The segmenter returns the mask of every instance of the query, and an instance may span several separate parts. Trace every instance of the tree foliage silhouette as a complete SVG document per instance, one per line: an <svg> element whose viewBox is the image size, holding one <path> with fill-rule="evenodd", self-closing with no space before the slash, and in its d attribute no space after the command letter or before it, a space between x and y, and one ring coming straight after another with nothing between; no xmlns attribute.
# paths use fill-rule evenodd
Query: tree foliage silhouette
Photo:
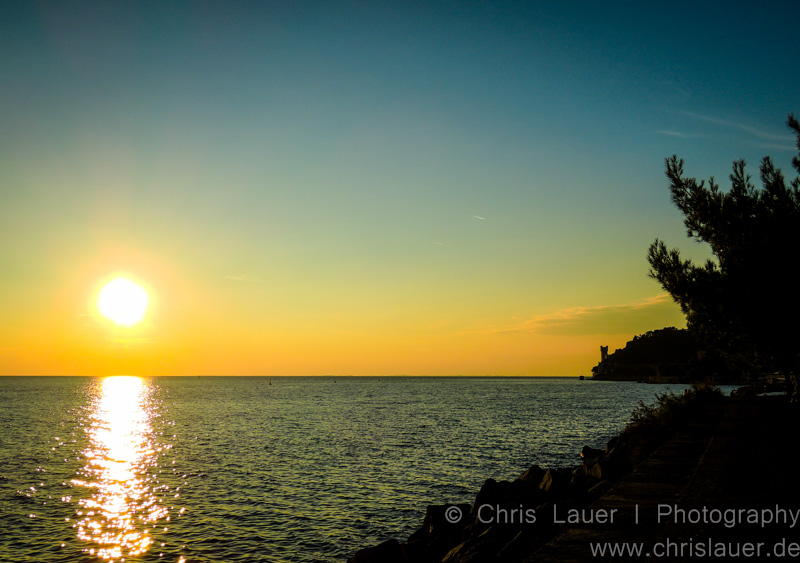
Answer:
<svg viewBox="0 0 800 563"><path fill-rule="evenodd" d="M797 373L800 362L800 294L797 275L800 253L800 176L788 183L769 157L762 158L760 173L763 188L757 189L751 182L744 160L734 161L730 190L722 192L712 176L707 183L683 176L683 160L673 156L666 159L666 174L669 180L672 200L683 214L688 236L709 245L714 258L701 265L682 259L679 250L669 248L658 238L649 248L648 258L651 268L650 275L658 281L680 306L686 316L688 327L708 349L719 353L733 366L746 369L766 369ZM791 162L800 174L800 125L793 115L789 115L787 125L796 133L798 154Z"/></svg>

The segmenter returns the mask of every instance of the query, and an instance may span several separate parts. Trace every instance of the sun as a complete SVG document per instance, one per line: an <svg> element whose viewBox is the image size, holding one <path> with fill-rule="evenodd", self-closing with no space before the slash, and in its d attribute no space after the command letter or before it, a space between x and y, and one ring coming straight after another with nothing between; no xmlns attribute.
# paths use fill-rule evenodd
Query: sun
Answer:
<svg viewBox="0 0 800 563"><path fill-rule="evenodd" d="M116 277L105 284L98 295L97 307L101 315L121 326L130 327L142 321L147 311L149 300L148 294L143 287L124 277Z"/></svg>

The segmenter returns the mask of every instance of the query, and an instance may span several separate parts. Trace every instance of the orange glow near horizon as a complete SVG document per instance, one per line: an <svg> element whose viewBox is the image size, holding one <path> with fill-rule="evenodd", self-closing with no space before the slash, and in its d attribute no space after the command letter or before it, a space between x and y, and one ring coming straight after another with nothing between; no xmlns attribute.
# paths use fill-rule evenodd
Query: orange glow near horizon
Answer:
<svg viewBox="0 0 800 563"><path fill-rule="evenodd" d="M278 279L256 278L244 281L194 267L183 259L158 251L118 245L86 252L80 259L62 262L55 276L20 290L19 300L33 304L28 309L12 308L0 323L1 328L13 328L0 352L0 373L7 375L268 375L492 375L552 376L587 375L599 359L599 346L621 347L635 335L657 327L683 326L680 309L665 296L647 297L648 286L641 289L642 297L612 296L578 307L571 290L547 295L548 306L537 305L532 292L519 301L504 292L489 292L481 283L464 287L461 294L444 293L435 287L411 293L401 306L387 297L399 291L396 281L379 279L350 292L338 281L320 289L309 281L289 286ZM123 277L147 292L147 310L137 324L119 323L100 313L99 298L105 285Z"/></svg>

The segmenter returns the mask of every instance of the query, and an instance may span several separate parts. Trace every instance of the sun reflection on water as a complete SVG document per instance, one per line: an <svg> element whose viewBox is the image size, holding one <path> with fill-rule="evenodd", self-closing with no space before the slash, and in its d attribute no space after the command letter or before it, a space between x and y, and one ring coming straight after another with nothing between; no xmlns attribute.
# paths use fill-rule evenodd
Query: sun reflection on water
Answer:
<svg viewBox="0 0 800 563"><path fill-rule="evenodd" d="M149 385L139 377L117 376L103 379L89 429L90 444L83 453L86 462L81 473L84 478L72 480L72 484L90 490L88 497L80 500L75 526L78 538L89 544L83 551L109 561L117 561L146 552L153 542L149 531L161 520L169 520L168 509L160 504L152 486L148 470L156 466L160 447L155 443L150 422L153 413Z"/></svg>

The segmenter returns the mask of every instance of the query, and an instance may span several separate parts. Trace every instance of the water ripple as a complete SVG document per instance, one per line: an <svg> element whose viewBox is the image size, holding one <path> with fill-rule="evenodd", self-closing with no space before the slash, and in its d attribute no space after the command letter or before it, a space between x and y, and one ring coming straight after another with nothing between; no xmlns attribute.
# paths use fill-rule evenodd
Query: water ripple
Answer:
<svg viewBox="0 0 800 563"><path fill-rule="evenodd" d="M4 378L0 393L0 529L0 560L54 562L216 562L220 561L319 562L343 561L357 549L393 537L404 538L420 524L427 504L471 501L485 478L512 479L534 462L547 466L574 465L582 445L599 446L620 429L639 400L651 400L661 387L632 384L551 379L433 378L108 378Z"/></svg>

